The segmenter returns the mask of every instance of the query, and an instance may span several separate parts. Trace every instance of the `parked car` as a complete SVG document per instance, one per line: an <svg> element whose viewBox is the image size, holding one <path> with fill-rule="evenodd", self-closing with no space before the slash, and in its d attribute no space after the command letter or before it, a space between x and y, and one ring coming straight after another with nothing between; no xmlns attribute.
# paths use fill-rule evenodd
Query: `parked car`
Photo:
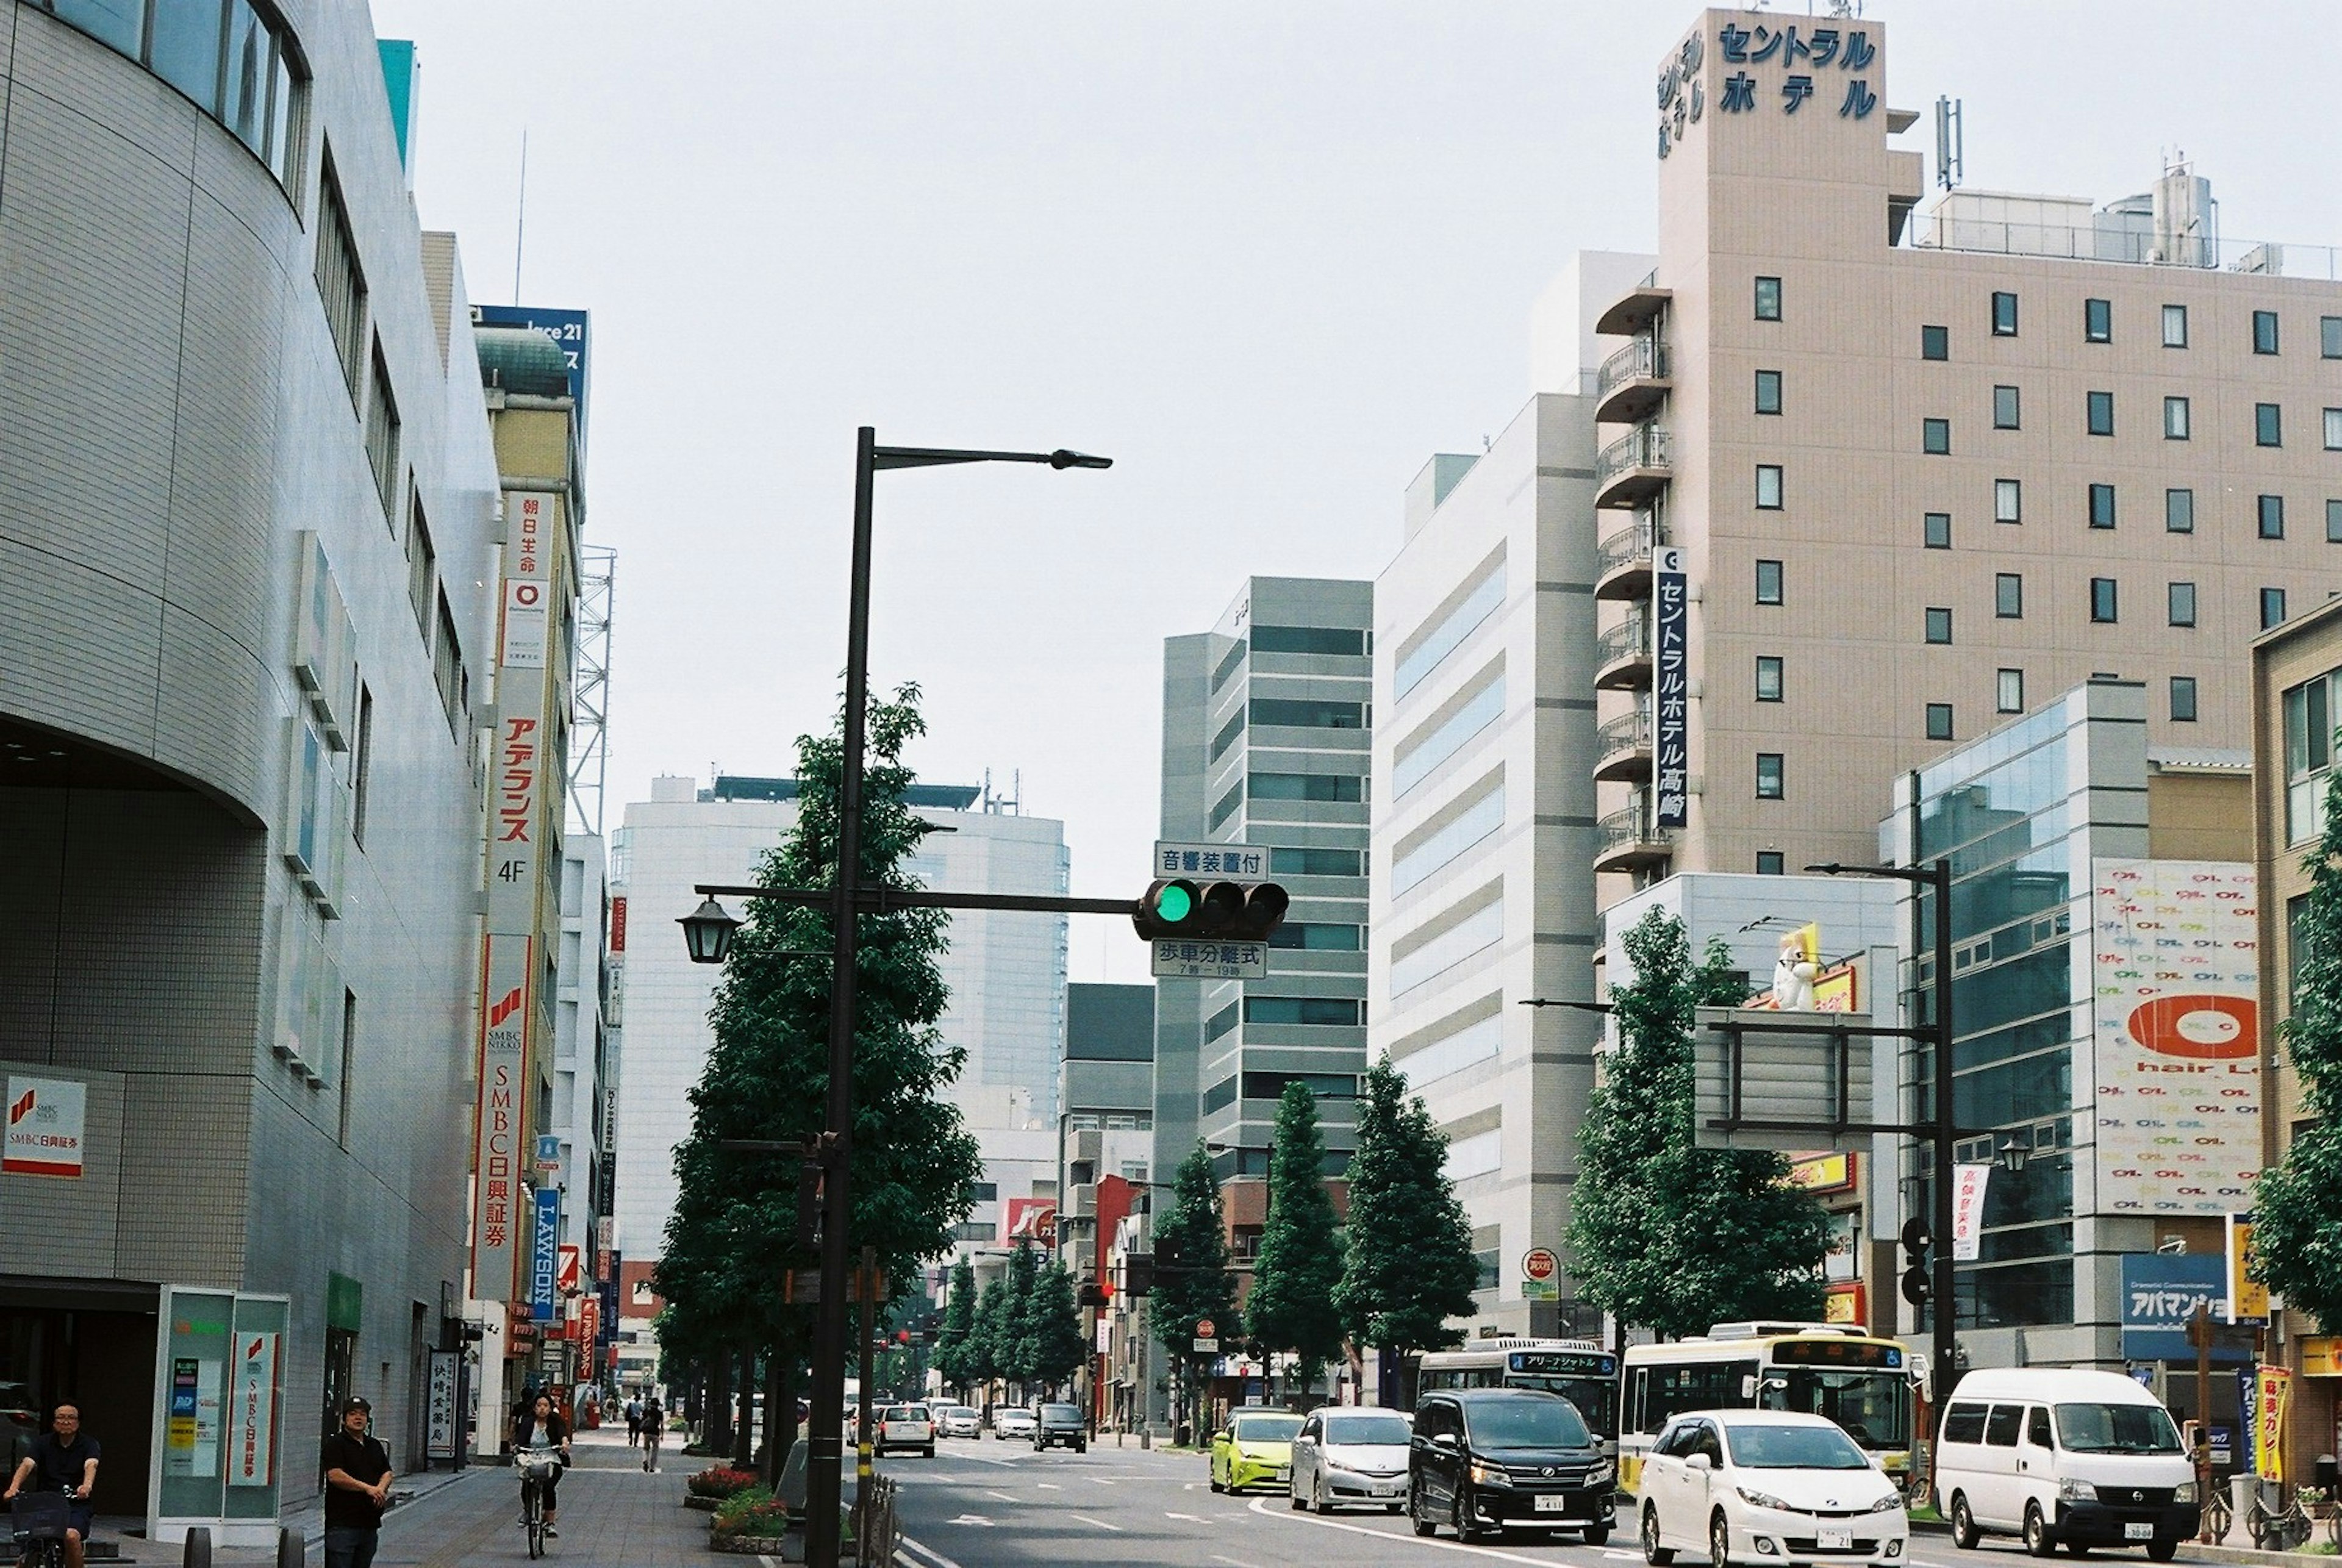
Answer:
<svg viewBox="0 0 2342 1568"><path fill-rule="evenodd" d="M1576 1530L1589 1546L1606 1543L1612 1526L1611 1497L1616 1469L1574 1405L1558 1395L1531 1390L1483 1388L1427 1394L1418 1403L1410 1440L1408 1511L1416 1535L1430 1536L1445 1523L1467 1543L1515 1527Z"/></svg>
<svg viewBox="0 0 2342 1568"><path fill-rule="evenodd" d="M1897 1568L1907 1553L1908 1523L1902 1493L1892 1481L1835 1422L1807 1413L1740 1410L1680 1413L1661 1429L1639 1472L1636 1508L1643 1554L1651 1565L1668 1564L1681 1550L1707 1553L1716 1568L1733 1563L1790 1565L1857 1559Z"/></svg>
<svg viewBox="0 0 2342 1568"><path fill-rule="evenodd" d="M2193 1463L2167 1411L2149 1392L2127 1376L2105 1372L2047 1368L1979 1370L1959 1382L1944 1414L1937 1462L1937 1486L1957 1543L1970 1547L1986 1533L2018 1533L2032 1553L2045 1556L2060 1544L2077 1553L2097 1546L2139 1546L2156 1562L2172 1559L2180 1543L2197 1533L2199 1503Z"/></svg>
<svg viewBox="0 0 2342 1568"><path fill-rule="evenodd" d="M947 1438L978 1438L981 1433L981 1420L977 1412L968 1406L955 1404L938 1404L931 1407L936 1422L938 1435Z"/></svg>
<svg viewBox="0 0 2342 1568"><path fill-rule="evenodd" d="M1018 1406L1000 1406L993 1411L992 1424L995 1436L1004 1441L1030 1441L1037 1428L1037 1418L1032 1411Z"/></svg>
<svg viewBox="0 0 2342 1568"><path fill-rule="evenodd" d="M1328 1406L1311 1411L1291 1442L1291 1506L1326 1514L1337 1503L1360 1503L1380 1505L1393 1514L1401 1511L1406 1488L1411 1428L1408 1418L1396 1410Z"/></svg>
<svg viewBox="0 0 2342 1568"><path fill-rule="evenodd" d="M936 1425L930 1409L923 1404L896 1404L879 1407L874 1423L873 1440L874 1453L882 1455L891 1450L916 1450L931 1458L935 1454Z"/></svg>
<svg viewBox="0 0 2342 1568"><path fill-rule="evenodd" d="M1054 1446L1070 1447L1078 1453L1086 1453L1087 1434L1086 1423L1080 1407L1070 1403L1045 1403L1037 1407L1032 1442L1036 1452Z"/></svg>
<svg viewBox="0 0 2342 1568"><path fill-rule="evenodd" d="M1211 1491L1233 1493L1256 1486L1290 1487L1293 1440L1303 1424L1303 1417L1291 1412L1263 1407L1246 1407L1233 1413L1226 1426L1214 1433L1209 1459L1209 1483Z"/></svg>

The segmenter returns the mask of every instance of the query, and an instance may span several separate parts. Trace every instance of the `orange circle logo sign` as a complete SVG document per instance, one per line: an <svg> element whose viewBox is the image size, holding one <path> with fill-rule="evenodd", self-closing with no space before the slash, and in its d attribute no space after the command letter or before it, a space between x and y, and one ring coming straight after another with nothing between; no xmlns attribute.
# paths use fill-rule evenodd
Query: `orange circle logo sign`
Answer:
<svg viewBox="0 0 2342 1568"><path fill-rule="evenodd" d="M2135 1009L2126 1022L2127 1031L2144 1047L2163 1055L2204 1060L2233 1059L2251 1056L2257 1049L2257 1003L2249 998L2206 994L2179 994L2156 998Z"/></svg>

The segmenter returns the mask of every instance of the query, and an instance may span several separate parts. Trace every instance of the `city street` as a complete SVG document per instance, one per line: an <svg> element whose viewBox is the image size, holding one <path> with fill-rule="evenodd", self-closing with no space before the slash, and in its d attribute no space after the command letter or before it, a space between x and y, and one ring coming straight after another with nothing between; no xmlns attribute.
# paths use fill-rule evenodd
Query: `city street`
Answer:
<svg viewBox="0 0 2342 1568"><path fill-rule="evenodd" d="M1203 1455L1106 1446L1079 1456L1053 1451L1045 1455L999 1443L964 1441L942 1445L935 1461L906 1456L886 1462L883 1471L902 1484L906 1568L1026 1568L1030 1565L1101 1563L1216 1568L1379 1568L1404 1563L1467 1568L1470 1561L1598 1568L1642 1561L1625 1514L1607 1544L1599 1548L1515 1535L1495 1544L1463 1546L1448 1533L1426 1541L1414 1537L1406 1518L1360 1511L1318 1516L1292 1510L1283 1493L1226 1497L1209 1491ZM1943 1534L1919 1535L1912 1568L2017 1568L2024 1554L2017 1540L1988 1541L1975 1552L1960 1552ZM2103 1561L2145 1563L2142 1555L2100 1554ZM1687 1568L1704 1568L1704 1559L1686 1554Z"/></svg>

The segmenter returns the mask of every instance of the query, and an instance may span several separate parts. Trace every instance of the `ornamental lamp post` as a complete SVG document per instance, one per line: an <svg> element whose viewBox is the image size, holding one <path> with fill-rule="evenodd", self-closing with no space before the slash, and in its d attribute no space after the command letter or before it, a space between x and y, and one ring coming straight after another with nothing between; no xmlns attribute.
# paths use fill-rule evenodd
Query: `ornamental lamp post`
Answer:
<svg viewBox="0 0 2342 1568"><path fill-rule="evenodd" d="M720 964L726 961L741 922L723 908L713 896L708 896L692 914L677 920L684 932L690 960L696 964Z"/></svg>

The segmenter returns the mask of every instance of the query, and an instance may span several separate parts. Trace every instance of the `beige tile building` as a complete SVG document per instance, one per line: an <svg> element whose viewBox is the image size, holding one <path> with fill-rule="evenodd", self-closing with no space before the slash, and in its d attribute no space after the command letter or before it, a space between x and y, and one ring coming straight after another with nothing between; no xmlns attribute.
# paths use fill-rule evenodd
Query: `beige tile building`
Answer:
<svg viewBox="0 0 2342 1568"><path fill-rule="evenodd" d="M2110 203L1952 190L1926 204L1915 114L1888 108L1887 35L1877 22L1708 10L1660 68L1658 265L1600 315L1613 349L1597 382L1598 604L1605 654L1596 672L1602 903L1676 870L1768 871L1875 854L1872 826L1884 782L2097 674L2147 684L2151 745L2241 747L2250 734L2243 646L2265 626L2326 598L2342 574L2342 295L2328 252L2221 245L2207 181L2174 169L2145 195ZM1655 726L1650 634L1653 548L1681 548L1689 593L1681 780L1670 775L1664 710ZM1674 824L1661 810L1679 781L1686 793Z"/></svg>

